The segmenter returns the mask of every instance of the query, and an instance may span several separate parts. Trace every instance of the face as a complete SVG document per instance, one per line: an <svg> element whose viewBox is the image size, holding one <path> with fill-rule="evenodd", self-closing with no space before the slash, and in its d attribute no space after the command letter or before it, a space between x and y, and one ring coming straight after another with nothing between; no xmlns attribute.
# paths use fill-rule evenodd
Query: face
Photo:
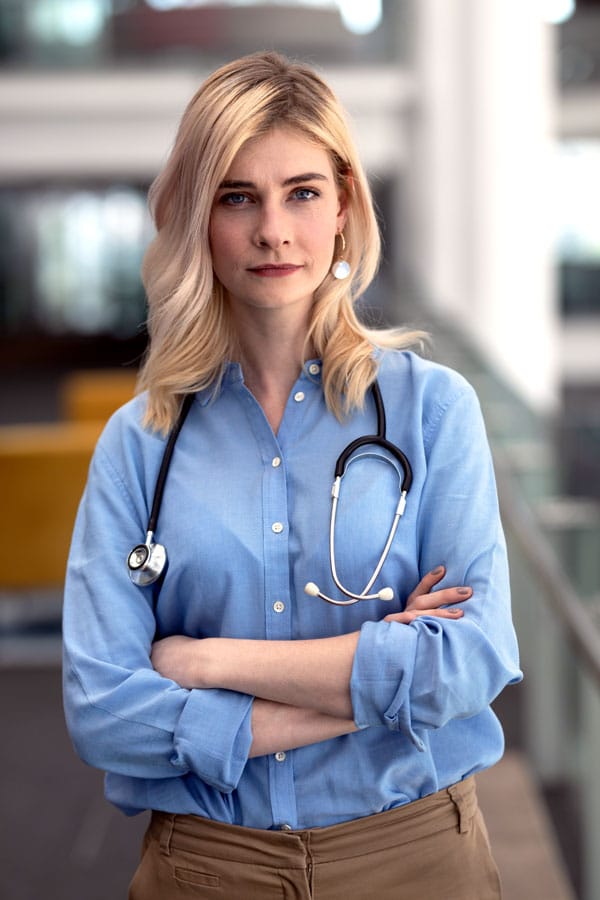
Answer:
<svg viewBox="0 0 600 900"><path fill-rule="evenodd" d="M266 310L289 308L305 315L312 304L315 291L328 275L334 251L336 234L342 231L345 223L345 195L337 186L329 153L292 129L274 129L265 135L249 140L236 156L214 199L210 223L210 240L214 273L226 290L233 306Z"/></svg>

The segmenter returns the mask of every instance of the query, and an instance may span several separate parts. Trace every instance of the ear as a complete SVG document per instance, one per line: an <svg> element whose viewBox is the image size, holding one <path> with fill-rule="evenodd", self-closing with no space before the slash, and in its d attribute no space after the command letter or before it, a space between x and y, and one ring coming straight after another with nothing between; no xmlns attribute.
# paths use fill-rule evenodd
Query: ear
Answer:
<svg viewBox="0 0 600 900"><path fill-rule="evenodd" d="M345 227L348 215L348 207L349 203L348 198L348 194L344 188L340 188L338 192L338 210L336 220L338 234L341 233Z"/></svg>

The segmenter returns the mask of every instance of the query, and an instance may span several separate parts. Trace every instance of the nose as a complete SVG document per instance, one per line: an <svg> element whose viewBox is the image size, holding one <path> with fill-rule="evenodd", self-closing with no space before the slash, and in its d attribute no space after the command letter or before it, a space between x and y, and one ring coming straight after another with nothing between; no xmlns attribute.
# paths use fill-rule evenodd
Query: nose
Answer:
<svg viewBox="0 0 600 900"><path fill-rule="evenodd" d="M285 211L278 204L265 202L261 205L256 225L255 239L257 246L270 249L277 249L291 243L291 225Z"/></svg>

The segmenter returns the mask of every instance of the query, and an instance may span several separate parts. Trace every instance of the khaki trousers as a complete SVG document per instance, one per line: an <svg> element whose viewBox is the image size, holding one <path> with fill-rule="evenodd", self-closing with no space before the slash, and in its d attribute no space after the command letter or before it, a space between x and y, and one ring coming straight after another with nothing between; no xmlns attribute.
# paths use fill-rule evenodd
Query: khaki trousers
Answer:
<svg viewBox="0 0 600 900"><path fill-rule="evenodd" d="M130 887L129 900L273 900L469 900L498 900L501 896L498 873L490 851L486 830L477 802L473 777L449 788L394 810L329 827L289 832L252 829L226 825L190 815L176 815L154 812L144 840L142 859Z"/></svg>

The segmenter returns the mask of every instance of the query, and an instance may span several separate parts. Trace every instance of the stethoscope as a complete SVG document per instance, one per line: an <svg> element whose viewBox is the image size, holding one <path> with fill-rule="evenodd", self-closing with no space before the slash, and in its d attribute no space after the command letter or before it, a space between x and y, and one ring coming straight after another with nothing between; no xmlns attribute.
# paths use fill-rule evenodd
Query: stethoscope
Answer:
<svg viewBox="0 0 600 900"><path fill-rule="evenodd" d="M330 519L329 542L330 568L335 585L349 599L343 600L334 599L326 595L312 582L308 582L304 589L306 593L338 606L350 605L362 600L378 599L387 601L394 598L393 588L385 587L375 593L370 592L388 556L398 525L406 506L406 499L412 483L412 472L410 464L404 453L386 438L386 420L383 402L378 382L374 381L371 387L377 414L377 434L355 438L339 455L335 467ZM365 453L351 456L359 449L368 445L382 447L399 463L402 470L402 477L399 482L399 499L385 545L374 571L363 591L357 594L345 588L338 577L335 559L335 527L342 479L349 465L357 460L374 454ZM164 546L154 541L154 537L168 473L176 442L193 402L194 394L187 394L183 400L179 415L166 444L157 479L144 543L136 545L130 552L127 558L128 575L136 585L147 586L157 582L164 572L167 564L167 553ZM376 456L397 469L386 456Z"/></svg>

